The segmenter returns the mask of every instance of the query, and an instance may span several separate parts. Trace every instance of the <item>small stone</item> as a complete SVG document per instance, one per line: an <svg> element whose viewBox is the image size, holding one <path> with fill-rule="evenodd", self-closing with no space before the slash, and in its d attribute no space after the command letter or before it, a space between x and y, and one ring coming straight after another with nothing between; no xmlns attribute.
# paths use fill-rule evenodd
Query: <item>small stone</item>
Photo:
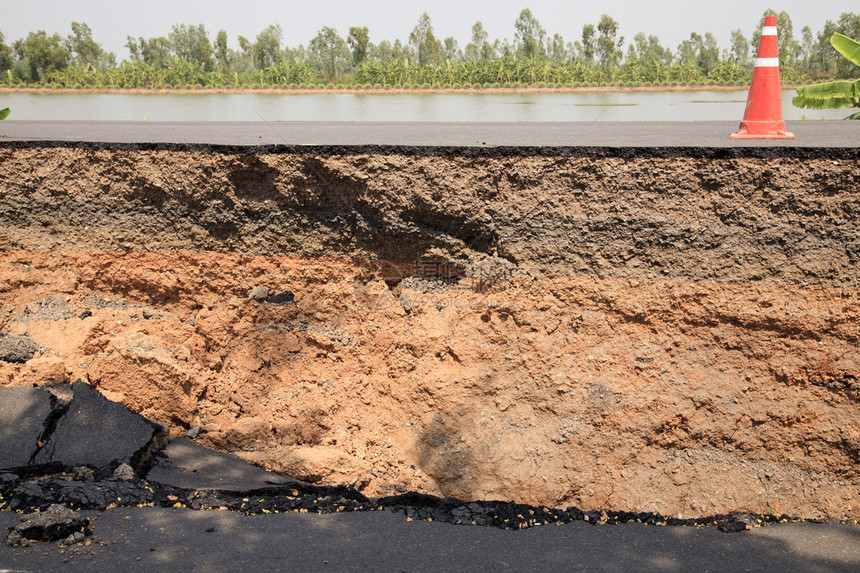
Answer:
<svg viewBox="0 0 860 573"><path fill-rule="evenodd" d="M6 540L7 545L14 547L19 546L22 540L22 536L17 531L13 530L8 533Z"/></svg>
<svg viewBox="0 0 860 573"><path fill-rule="evenodd" d="M284 291L273 295L266 298L266 302L270 304L279 305L285 305L294 304L294 294L290 291Z"/></svg>
<svg viewBox="0 0 860 573"><path fill-rule="evenodd" d="M411 302L406 293L401 293L398 298L400 303L404 310L407 314L411 314L412 310Z"/></svg>
<svg viewBox="0 0 860 573"><path fill-rule="evenodd" d="M743 514L732 514L719 519L717 523L718 530L727 533L732 533L743 532L751 529L750 520L751 522L751 517Z"/></svg>
<svg viewBox="0 0 860 573"><path fill-rule="evenodd" d="M85 466L78 466L73 469L73 475L75 480L80 481L93 482L95 479L95 474L93 470Z"/></svg>
<svg viewBox="0 0 860 573"><path fill-rule="evenodd" d="M190 439L195 439L199 434L201 429L199 426L195 426L186 432L186 436Z"/></svg>
<svg viewBox="0 0 860 573"><path fill-rule="evenodd" d="M249 298L250 298L259 302L265 301L269 295L269 289L264 286L256 286L249 292Z"/></svg>
<svg viewBox="0 0 860 573"><path fill-rule="evenodd" d="M125 463L121 463L113 472L113 477L120 479L127 480L133 479L135 476L133 468L129 465Z"/></svg>

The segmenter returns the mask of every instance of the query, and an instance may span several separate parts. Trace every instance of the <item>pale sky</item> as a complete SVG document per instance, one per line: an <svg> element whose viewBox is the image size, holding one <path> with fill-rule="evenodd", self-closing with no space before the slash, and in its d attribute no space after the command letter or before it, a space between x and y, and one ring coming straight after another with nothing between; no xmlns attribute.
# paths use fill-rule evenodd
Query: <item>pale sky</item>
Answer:
<svg viewBox="0 0 860 573"><path fill-rule="evenodd" d="M604 12L619 22L620 33L628 43L638 31L658 36L664 46L673 49L692 32L713 32L722 49L728 49L731 30L739 28L750 38L766 8L787 12L791 17L796 39L806 24L817 34L827 19L836 21L842 12L860 12L859 0L725 0L711 1L689 0L507 0L480 1L448 0L344 0L291 2L282 0L2 0L4 16L0 28L8 45L32 31L43 30L63 36L70 34L72 21L85 22L92 28L94 39L120 60L127 58L126 36L142 37L167 36L174 24L204 25L212 41L220 28L227 31L231 47L238 48L237 36L242 35L253 41L258 33L271 24L280 24L284 32L284 46L306 45L323 26L334 27L345 38L350 26L368 26L371 42L400 39L405 43L423 11L429 14L437 38L455 37L463 49L469 40L472 25L480 20L491 39L514 39L514 23L522 9L529 8L550 36L559 32L567 42L579 39L583 24L596 24Z"/></svg>

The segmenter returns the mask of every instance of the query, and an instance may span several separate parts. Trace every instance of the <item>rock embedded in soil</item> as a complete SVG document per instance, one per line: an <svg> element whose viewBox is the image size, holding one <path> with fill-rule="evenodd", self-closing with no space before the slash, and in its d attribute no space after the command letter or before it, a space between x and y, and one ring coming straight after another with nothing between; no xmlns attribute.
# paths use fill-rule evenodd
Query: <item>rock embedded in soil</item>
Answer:
<svg viewBox="0 0 860 573"><path fill-rule="evenodd" d="M16 335L4 336L0 335L0 361L15 363L24 363L31 359L41 349L40 345L24 335Z"/></svg>
<svg viewBox="0 0 860 573"><path fill-rule="evenodd" d="M269 289L264 286L257 286L250 290L249 298L261 302L265 300L269 295Z"/></svg>
<svg viewBox="0 0 860 573"><path fill-rule="evenodd" d="M136 476L134 470L128 463L121 463L113 472L113 477L120 479L127 480L132 479Z"/></svg>
<svg viewBox="0 0 860 573"><path fill-rule="evenodd" d="M471 501L508 499L537 506L615 509L687 517L746 512L831 517L858 516L858 417L860 236L850 214L859 211L857 156L845 151L667 152L552 150L538 153L434 151L166 149L1 147L0 176L0 329L52 349L55 362L0 363L0 384L25 385L40 382L58 367L72 379L86 376L103 394L171 427L174 437L199 426L196 441L272 469L333 485L356 485L365 495L382 496L410 490ZM249 299L249 289L264 282L276 293L289 288L294 305ZM25 199L39 208L22 210Z"/></svg>
<svg viewBox="0 0 860 573"><path fill-rule="evenodd" d="M270 304L279 305L286 305L294 303L294 293L287 291L284 291L271 295L266 298L266 302Z"/></svg>

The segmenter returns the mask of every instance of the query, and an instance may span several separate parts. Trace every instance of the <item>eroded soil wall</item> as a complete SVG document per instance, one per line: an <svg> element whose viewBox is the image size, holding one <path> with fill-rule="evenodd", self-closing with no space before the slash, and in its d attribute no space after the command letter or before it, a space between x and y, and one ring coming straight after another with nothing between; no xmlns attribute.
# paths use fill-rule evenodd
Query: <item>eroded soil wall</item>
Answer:
<svg viewBox="0 0 860 573"><path fill-rule="evenodd" d="M198 441L309 481L355 485L370 496L412 490L467 499L507 499L534 504L647 511L690 517L735 511L855 518L860 516L860 385L860 286L858 282L860 181L857 151L552 150L258 149L33 145L0 147L0 384L16 385L85 378L106 395L180 432L200 426Z"/></svg>

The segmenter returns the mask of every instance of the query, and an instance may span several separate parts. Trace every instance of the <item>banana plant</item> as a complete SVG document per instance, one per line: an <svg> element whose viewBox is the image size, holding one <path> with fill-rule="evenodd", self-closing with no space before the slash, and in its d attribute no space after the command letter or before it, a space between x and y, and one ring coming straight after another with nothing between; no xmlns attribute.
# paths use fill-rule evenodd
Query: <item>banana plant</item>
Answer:
<svg viewBox="0 0 860 573"><path fill-rule="evenodd" d="M860 79L856 80L844 80L799 87L797 91L798 95L791 100L796 107L818 109L826 108L831 109L860 107ZM830 42L835 49L853 63L860 66L860 43L848 37L835 32L831 37ZM860 119L860 112L850 115L845 119Z"/></svg>
<svg viewBox="0 0 860 573"><path fill-rule="evenodd" d="M11 112L9 108L5 108L1 110L0 111L0 120L6 119L9 115Z"/></svg>

